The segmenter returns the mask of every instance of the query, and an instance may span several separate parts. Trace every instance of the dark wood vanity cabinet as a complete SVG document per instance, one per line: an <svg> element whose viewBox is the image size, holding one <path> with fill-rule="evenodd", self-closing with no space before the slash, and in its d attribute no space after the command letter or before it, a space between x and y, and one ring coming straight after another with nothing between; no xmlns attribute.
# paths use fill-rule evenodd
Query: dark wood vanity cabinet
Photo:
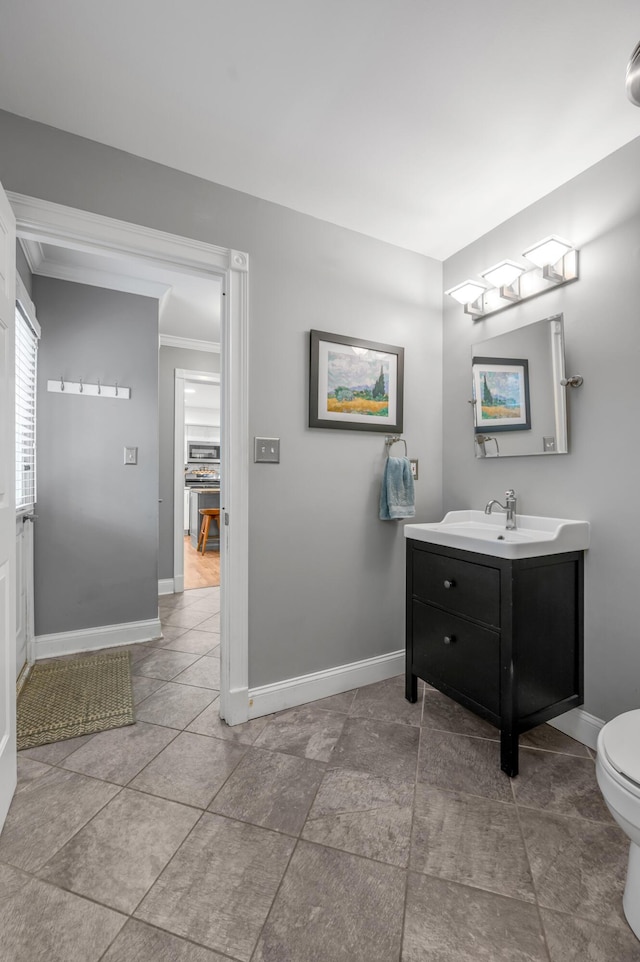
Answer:
<svg viewBox="0 0 640 962"><path fill-rule="evenodd" d="M415 703L419 677L500 729L501 767L510 777L518 774L518 735L583 703L583 551L512 560L407 539L406 662L406 698Z"/></svg>

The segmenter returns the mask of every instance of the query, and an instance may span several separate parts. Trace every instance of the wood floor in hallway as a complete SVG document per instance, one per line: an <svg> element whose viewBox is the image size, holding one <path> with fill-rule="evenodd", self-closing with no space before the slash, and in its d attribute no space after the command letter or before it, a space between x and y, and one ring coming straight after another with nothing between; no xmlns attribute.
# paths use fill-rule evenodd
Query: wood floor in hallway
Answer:
<svg viewBox="0 0 640 962"><path fill-rule="evenodd" d="M220 551L208 551L203 555L192 547L189 537L185 535L184 542L184 590L216 586L220 585Z"/></svg>

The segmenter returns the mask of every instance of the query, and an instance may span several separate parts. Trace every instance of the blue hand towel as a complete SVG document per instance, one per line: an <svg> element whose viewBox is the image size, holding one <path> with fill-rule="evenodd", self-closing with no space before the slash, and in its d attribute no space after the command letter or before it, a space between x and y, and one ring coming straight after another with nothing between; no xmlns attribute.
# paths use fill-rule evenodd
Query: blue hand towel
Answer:
<svg viewBox="0 0 640 962"><path fill-rule="evenodd" d="M386 463L381 487L379 516L381 520L395 520L414 517L415 513L414 483L409 459L405 457L400 458L388 457Z"/></svg>

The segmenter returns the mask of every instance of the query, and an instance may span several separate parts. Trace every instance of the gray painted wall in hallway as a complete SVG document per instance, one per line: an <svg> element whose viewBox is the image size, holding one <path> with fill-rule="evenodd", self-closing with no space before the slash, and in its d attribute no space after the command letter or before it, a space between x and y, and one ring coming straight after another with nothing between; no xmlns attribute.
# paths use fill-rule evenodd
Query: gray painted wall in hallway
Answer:
<svg viewBox="0 0 640 962"><path fill-rule="evenodd" d="M159 447L160 497L162 501L159 512L159 555L158 566L160 579L169 579L173 577L173 549L174 543L173 520L174 464L174 415L175 393L175 369L202 371L217 373L220 369L220 355L212 353L165 346L161 346L159 353L159 422L160 430Z"/></svg>
<svg viewBox="0 0 640 962"><path fill-rule="evenodd" d="M406 349L405 390L405 432L411 456L420 459L420 480L416 487L418 520L438 518L441 508L441 290L442 268L438 262L287 209L7 113L0 113L0 179L8 189L250 253L250 434L282 438L282 464L249 466L249 668L252 687L398 650L404 643L404 543L401 524L377 520L377 503L384 452L382 436L363 432L315 430L307 428L308 332L312 328L401 345Z"/></svg>
<svg viewBox="0 0 640 962"><path fill-rule="evenodd" d="M445 298L444 329L444 476L445 508L482 507L489 498L500 497L508 486L516 488L521 512L587 519L592 523L592 545L586 563L586 710L605 720L625 710L640 707L640 620L638 616L638 479L640 475L638 372L640 345L638 306L640 299L640 142L639 138L449 259L445 265L445 289L505 258L516 257L530 245L552 233L567 237L581 249L581 276L578 282L474 324L450 298ZM571 453L567 456L474 460L469 413L471 344L525 322L563 311L565 317L567 373L584 375L584 387L568 392Z"/></svg>
<svg viewBox="0 0 640 962"><path fill-rule="evenodd" d="M33 296L42 330L38 363L38 518L35 528L35 632L39 635L157 618L158 485L158 304L149 298L37 276L33 278ZM48 393L47 379L64 378L130 386L132 390L130 401ZM138 466L123 465L123 446L138 446Z"/></svg>

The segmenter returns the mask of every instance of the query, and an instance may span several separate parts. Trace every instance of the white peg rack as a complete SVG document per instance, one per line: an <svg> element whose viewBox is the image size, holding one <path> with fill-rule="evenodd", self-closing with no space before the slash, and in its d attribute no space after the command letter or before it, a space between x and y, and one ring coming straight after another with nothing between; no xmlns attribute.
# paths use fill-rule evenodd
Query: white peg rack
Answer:
<svg viewBox="0 0 640 962"><path fill-rule="evenodd" d="M61 378L56 380L48 380L47 385L47 391L54 393L58 393L115 399L129 400L131 395L131 389L117 384L113 385L109 385L100 383L89 383L81 381L68 381Z"/></svg>

